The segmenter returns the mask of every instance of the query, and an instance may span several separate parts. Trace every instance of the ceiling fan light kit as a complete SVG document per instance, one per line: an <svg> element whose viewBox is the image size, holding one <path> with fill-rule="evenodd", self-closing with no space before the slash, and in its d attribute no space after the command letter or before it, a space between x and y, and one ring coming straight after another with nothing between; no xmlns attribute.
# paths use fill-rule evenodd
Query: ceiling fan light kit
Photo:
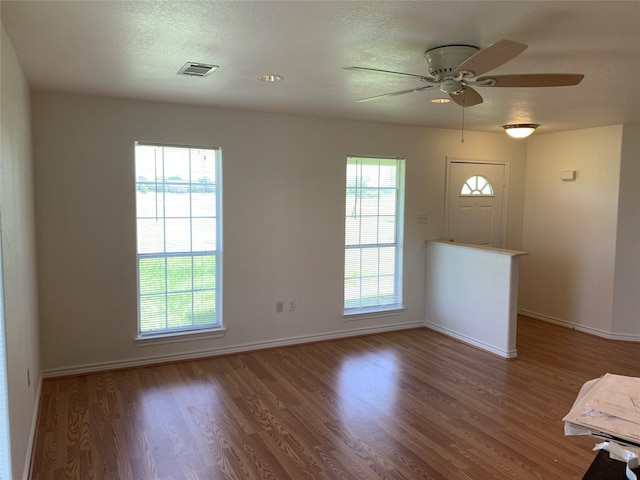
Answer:
<svg viewBox="0 0 640 480"><path fill-rule="evenodd" d="M513 138L519 138L517 139L525 138L531 135L536 129L540 125L536 124L511 124L503 126L507 134Z"/></svg>

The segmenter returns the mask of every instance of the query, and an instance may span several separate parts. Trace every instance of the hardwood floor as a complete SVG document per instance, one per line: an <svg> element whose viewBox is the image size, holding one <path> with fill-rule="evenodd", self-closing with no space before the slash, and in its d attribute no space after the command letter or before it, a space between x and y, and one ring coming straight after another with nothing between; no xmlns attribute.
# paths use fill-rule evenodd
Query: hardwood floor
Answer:
<svg viewBox="0 0 640 480"><path fill-rule="evenodd" d="M562 421L582 384L607 372L640 376L640 344L610 341L520 316L518 330L518 359L507 361L425 329L412 330L163 365L48 380L44 381L31 470L32 479L295 479L453 479L468 480L499 479L580 479L593 459L593 437L564 437Z"/></svg>

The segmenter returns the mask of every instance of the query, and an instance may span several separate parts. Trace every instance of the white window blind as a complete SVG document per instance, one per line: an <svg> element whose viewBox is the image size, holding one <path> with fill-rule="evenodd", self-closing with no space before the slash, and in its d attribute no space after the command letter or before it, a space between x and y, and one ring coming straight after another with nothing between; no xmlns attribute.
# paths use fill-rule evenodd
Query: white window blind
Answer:
<svg viewBox="0 0 640 480"><path fill-rule="evenodd" d="M144 335L216 327L221 326L221 301L219 293L221 264L220 150L215 148L182 147L138 143L135 150L136 186L139 334Z"/></svg>
<svg viewBox="0 0 640 480"><path fill-rule="evenodd" d="M347 157L346 178L344 304L345 314L353 314L402 308L402 257L404 190L404 160L387 158Z"/></svg>

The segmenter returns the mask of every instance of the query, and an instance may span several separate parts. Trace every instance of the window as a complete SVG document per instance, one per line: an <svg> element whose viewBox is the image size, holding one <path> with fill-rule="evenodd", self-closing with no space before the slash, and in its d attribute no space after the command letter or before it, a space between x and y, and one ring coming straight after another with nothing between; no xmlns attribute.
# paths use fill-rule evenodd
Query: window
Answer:
<svg viewBox="0 0 640 480"><path fill-rule="evenodd" d="M11 466L9 420L9 398L6 353L6 349L4 307L4 300L3 277L4 271L2 267L2 247L0 241L0 479L11 479Z"/></svg>
<svg viewBox="0 0 640 480"><path fill-rule="evenodd" d="M195 331L221 327L221 187L220 182L221 162L219 149L154 145L136 143L135 154L137 228L138 305L139 336Z"/></svg>
<svg viewBox="0 0 640 480"><path fill-rule="evenodd" d="M475 175L468 178L464 184L459 195L464 196L493 196L494 194L491 182L485 177L481 175Z"/></svg>
<svg viewBox="0 0 640 480"><path fill-rule="evenodd" d="M345 263L344 282L344 307L346 315L402 309L402 246L404 195L404 159L348 157L346 173Z"/></svg>

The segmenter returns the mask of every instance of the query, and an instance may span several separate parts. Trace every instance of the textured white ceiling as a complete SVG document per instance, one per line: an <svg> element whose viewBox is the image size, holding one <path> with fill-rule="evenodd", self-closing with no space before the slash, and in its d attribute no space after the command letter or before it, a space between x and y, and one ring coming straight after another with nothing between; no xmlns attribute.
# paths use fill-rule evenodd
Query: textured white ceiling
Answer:
<svg viewBox="0 0 640 480"><path fill-rule="evenodd" d="M640 1L385 1L13 1L1 0L1 19L32 88L202 105L459 129L462 110L457 104L435 105L428 101L439 93L436 89L357 104L356 99L421 86L410 78L346 71L342 67L356 65L425 75L424 50L444 44L470 44L483 48L503 38L529 44L527 51L490 73L585 73L585 78L579 86L546 88L479 88L485 103L465 110L466 128L497 132L504 123L541 123L541 131L554 131L640 121ZM175 74L188 61L217 64L221 68L204 78L186 78ZM257 75L276 72L286 78L278 83L259 82Z"/></svg>

